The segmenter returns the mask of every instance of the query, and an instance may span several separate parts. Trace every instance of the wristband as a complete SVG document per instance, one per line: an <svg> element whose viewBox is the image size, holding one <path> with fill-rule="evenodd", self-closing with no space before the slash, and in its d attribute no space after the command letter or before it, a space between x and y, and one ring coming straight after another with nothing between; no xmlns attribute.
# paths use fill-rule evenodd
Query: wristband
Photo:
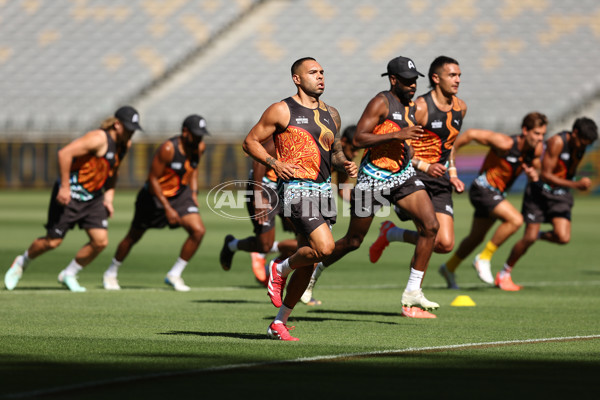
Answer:
<svg viewBox="0 0 600 400"><path fill-rule="evenodd" d="M448 169L448 173L450 178L456 178L458 177L457 172L457 168L455 167L449 167Z"/></svg>
<svg viewBox="0 0 600 400"><path fill-rule="evenodd" d="M426 173L428 170L430 166L430 164L424 161L420 160L419 160L417 164L417 169L418 169Z"/></svg>

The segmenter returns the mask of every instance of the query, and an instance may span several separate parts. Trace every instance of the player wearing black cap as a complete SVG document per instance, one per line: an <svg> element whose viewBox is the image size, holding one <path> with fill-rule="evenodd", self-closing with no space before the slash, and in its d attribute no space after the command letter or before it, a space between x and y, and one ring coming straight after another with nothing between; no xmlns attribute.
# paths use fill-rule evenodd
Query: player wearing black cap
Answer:
<svg viewBox="0 0 600 400"><path fill-rule="evenodd" d="M355 146L365 149L351 201L351 220L346 235L337 241L333 254L325 259L317 268L326 267L334 263L348 253L359 248L372 223L375 214L382 205L395 205L409 213L414 219L419 235L406 288L402 296L402 313L407 317L434 318L434 315L426 311L436 309L440 305L425 298L421 290L421 283L432 253L434 242L439 225L430 199L423 184L417 177L411 162L411 156L407 141L421 138L425 132L415 119L415 105L412 99L416 90L418 76L423 76L416 68L412 60L405 57L396 57L388 63L387 72L381 75L389 77L390 89L379 93L369 102L358 123L353 142Z"/></svg>
<svg viewBox="0 0 600 400"><path fill-rule="evenodd" d="M56 248L61 244L67 232L77 224L81 229L85 229L89 239L66 268L60 272L57 280L75 293L87 290L78 284L77 273L95 259L108 243L108 219L113 213L113 201L118 169L130 146L132 136L136 130L141 130L139 123L139 115L135 109L129 106L118 108L113 117L108 118L102 122L100 129L93 130L68 144L58 151L59 177L54 186L50 202L45 236L35 239L24 254L17 256L5 276L5 285L8 290L14 290L29 262L48 251Z"/></svg>
<svg viewBox="0 0 600 400"><path fill-rule="evenodd" d="M417 176L424 184L432 200L440 228L436 236L434 251L440 253L449 253L454 248L454 221L452 193L453 189L458 193L463 193L465 185L458 177L454 159L454 149L453 144L459 134L467 108L466 103L456 96L460 84L461 72L458 62L452 58L440 55L431 63L428 76L432 90L416 99L416 122L424 127L425 134L421 139L412 141L411 145L414 150L412 162L417 171ZM419 236L417 231L399 228L390 221L384 221L381 225L379 236L369 249L370 262L376 263L385 248L393 241L405 242L416 244ZM404 222L411 217L396 209L398 215ZM443 267L439 271L447 279L453 279Z"/></svg>
<svg viewBox="0 0 600 400"><path fill-rule="evenodd" d="M204 118L195 114L187 117L183 122L180 135L172 137L163 143L154 155L147 181L138 194L135 206L135 214L129 231L119 245L109 267L105 272L103 278L104 288L108 290L119 290L120 286L117 279L118 268L127 256L132 248L149 228L162 228L168 225L171 229L182 226L189 234L181 249L179 257L165 278L165 282L177 291L189 291L190 287L185 284L181 276L188 262L198 249L205 232L205 228L198 211L197 193L198 185L198 166L200 158L206 147L202 137L209 135Z"/></svg>

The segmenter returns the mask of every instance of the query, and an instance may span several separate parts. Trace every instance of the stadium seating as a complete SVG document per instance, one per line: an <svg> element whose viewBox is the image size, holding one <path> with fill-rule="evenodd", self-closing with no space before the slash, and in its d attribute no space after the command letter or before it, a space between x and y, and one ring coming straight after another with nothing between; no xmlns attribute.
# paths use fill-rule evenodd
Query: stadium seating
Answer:
<svg viewBox="0 0 600 400"><path fill-rule="evenodd" d="M392 0L265 0L182 0L160 1L55 0L51 1L0 1L0 135L6 137L16 131L35 131L42 135L63 131L78 134L124 102L131 102L141 110L143 124L151 137L175 129L187 113L198 112L207 118L211 129L221 137L242 137L268 105L295 92L288 70L294 60L306 55L314 56L326 70L325 101L339 108L344 125L356 122L368 100L379 91L389 88L387 79L380 77L389 59L401 54L414 59L418 69L426 75L430 61L442 54L458 59L464 76L459 94L470 107L464 127L477 126L511 133L518 131L523 114L536 109L548 114L555 127L572 122L573 113L593 100L600 87L600 77L596 72L600 54L595 49L600 45L600 4L594 0L426 0L415 2ZM428 90L427 78L419 80L418 95Z"/></svg>

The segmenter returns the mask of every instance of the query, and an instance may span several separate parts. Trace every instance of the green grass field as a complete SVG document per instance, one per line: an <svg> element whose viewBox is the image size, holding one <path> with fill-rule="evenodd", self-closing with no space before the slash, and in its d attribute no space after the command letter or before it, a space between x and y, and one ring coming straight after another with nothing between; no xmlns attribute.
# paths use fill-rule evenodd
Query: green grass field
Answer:
<svg viewBox="0 0 600 400"><path fill-rule="evenodd" d="M0 398L25 398L37 396L66 399L164 398L175 395L186 398L255 398L275 395L287 398L449 398L597 398L600 363L600 247L598 243L599 197L576 197L571 244L562 246L538 242L514 269L513 279L526 287L521 292L507 293L481 283L467 260L456 273L461 291L447 290L436 269L449 255L433 255L423 287L427 297L441 304L436 320L411 319L400 317L400 297L406 283L413 248L406 244L392 243L376 265L368 262L368 247L376 237L382 217L376 218L363 246L323 273L314 294L324 302L320 307L297 306L290 321L300 342L290 343L267 340L265 332L276 311L266 295L266 289L255 283L248 254L237 253L231 271L223 272L217 260L224 236L229 232L241 238L251 234L251 223L221 219L204 206L200 210L208 231L203 243L183 275L192 292L174 293L162 281L177 256L185 236L183 230L150 230L122 265L119 280L124 290L110 293L102 289L101 276L131 221L135 191L118 191L115 215L110 223L108 248L80 274L80 283L88 288L88 293L71 293L57 284L56 277L87 238L77 229L69 233L62 246L32 262L15 291L0 290ZM23 252L34 238L43 234L49 191L0 191L0 263L3 275L15 256ZM466 234L472 211L465 195L455 197L457 243ZM513 238L497 251L493 261L493 273L499 270L517 237ZM449 305L457 295L469 295L476 307L454 307ZM333 232L336 239L344 235L349 218L341 216ZM520 196L509 199L520 207Z"/></svg>

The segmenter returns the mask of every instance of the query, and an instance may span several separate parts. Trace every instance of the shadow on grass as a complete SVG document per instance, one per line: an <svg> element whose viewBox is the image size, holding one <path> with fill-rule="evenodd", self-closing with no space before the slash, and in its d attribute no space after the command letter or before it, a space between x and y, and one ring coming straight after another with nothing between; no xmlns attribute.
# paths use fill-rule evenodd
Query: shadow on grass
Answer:
<svg viewBox="0 0 600 400"><path fill-rule="evenodd" d="M199 303L220 304L265 304L265 302L263 301L252 301L236 299L222 299L218 300L208 299L206 300L194 300L191 302L195 303Z"/></svg>
<svg viewBox="0 0 600 400"><path fill-rule="evenodd" d="M157 333L160 335L177 335L190 336L213 337L223 337L239 339L262 340L269 340L265 334L234 333L230 332L210 332L188 331L171 331L169 332Z"/></svg>

